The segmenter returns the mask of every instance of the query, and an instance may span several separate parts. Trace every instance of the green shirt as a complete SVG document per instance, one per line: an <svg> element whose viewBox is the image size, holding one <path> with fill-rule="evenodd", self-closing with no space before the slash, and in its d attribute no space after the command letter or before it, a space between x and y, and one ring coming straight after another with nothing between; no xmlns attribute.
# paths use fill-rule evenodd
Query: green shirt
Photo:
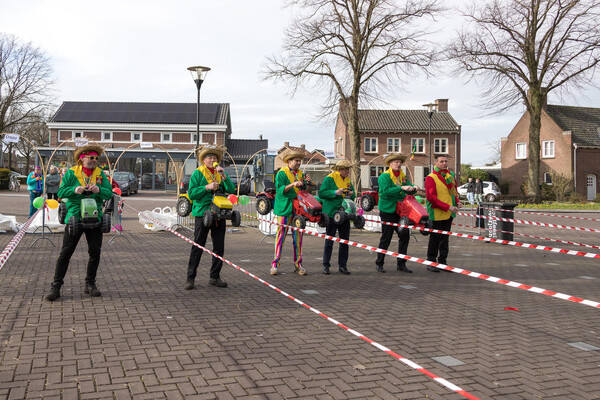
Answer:
<svg viewBox="0 0 600 400"><path fill-rule="evenodd" d="M285 187L291 183L286 174L282 169L277 174L275 178L276 194L274 204L273 213L278 216L291 217L293 214L293 201L297 196L296 191L291 187L289 191L284 192Z"/></svg>
<svg viewBox="0 0 600 400"><path fill-rule="evenodd" d="M89 196L75 193L75 188L82 186L72 169L69 169L64 175L57 195L61 199L66 199L67 213L65 219L66 222L73 215L80 219L81 211L81 200L88 197L96 200L99 222L102 215L102 205L104 201L110 199L113 194L111 184L103 171L102 171L95 185L100 188L100 192Z"/></svg>
<svg viewBox="0 0 600 400"><path fill-rule="evenodd" d="M323 181L319 189L318 197L323 200L323 206L322 211L330 217L333 217L333 215L342 205L345 196L335 194L338 188L334 180L331 176L327 176ZM355 193L353 185L351 185L352 195L345 197L353 201L355 197L354 193Z"/></svg>
<svg viewBox="0 0 600 400"><path fill-rule="evenodd" d="M387 213L395 213L396 207L396 203L403 200L407 193L399 186L396 186L388 173L383 173L378 177L379 195L378 207L380 211ZM406 182L401 184L404 186L413 186L411 182L406 178Z"/></svg>
<svg viewBox="0 0 600 400"><path fill-rule="evenodd" d="M192 215L196 217L202 217L205 211L209 209L212 202L214 192L211 190L206 190L205 187L208 183L208 182L202 173L197 168L193 173L190 179L188 191L188 198L193 201L192 211ZM235 193L236 189L233 183L225 172L226 179L222 180L219 188L222 193Z"/></svg>

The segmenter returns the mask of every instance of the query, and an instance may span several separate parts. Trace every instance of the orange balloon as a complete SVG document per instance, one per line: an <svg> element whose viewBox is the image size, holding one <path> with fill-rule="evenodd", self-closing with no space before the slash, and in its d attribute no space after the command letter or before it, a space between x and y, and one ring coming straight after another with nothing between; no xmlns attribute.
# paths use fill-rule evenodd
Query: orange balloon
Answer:
<svg viewBox="0 0 600 400"><path fill-rule="evenodd" d="M113 191L115 194L120 195L122 194L122 192L120 188L114 188Z"/></svg>
<svg viewBox="0 0 600 400"><path fill-rule="evenodd" d="M54 199L48 199L47 198L46 203L50 209L54 209L58 207L59 205L58 201Z"/></svg>

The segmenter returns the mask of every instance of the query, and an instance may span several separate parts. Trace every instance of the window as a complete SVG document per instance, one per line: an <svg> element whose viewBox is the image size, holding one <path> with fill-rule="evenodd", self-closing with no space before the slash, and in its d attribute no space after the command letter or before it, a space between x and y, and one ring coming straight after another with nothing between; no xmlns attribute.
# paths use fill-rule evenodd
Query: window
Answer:
<svg viewBox="0 0 600 400"><path fill-rule="evenodd" d="M437 154L448 154L448 139L446 138L437 138L435 139L434 140L434 153Z"/></svg>
<svg viewBox="0 0 600 400"><path fill-rule="evenodd" d="M131 141L134 142L141 142L141 133L132 133L131 136Z"/></svg>
<svg viewBox="0 0 600 400"><path fill-rule="evenodd" d="M191 135L191 143L194 143L195 144L197 140L197 136L199 136L195 133L194 133L192 134Z"/></svg>
<svg viewBox="0 0 600 400"><path fill-rule="evenodd" d="M551 140L547 141L542 141L542 157L545 158L554 158L555 156L555 142L554 140Z"/></svg>
<svg viewBox="0 0 600 400"><path fill-rule="evenodd" d="M390 153L397 153L401 151L400 148L400 139L398 138L388 138L387 141L387 152Z"/></svg>
<svg viewBox="0 0 600 400"><path fill-rule="evenodd" d="M543 176L544 182L545 183L548 185L552 185L553 184L551 174L546 172L545 172Z"/></svg>
<svg viewBox="0 0 600 400"><path fill-rule="evenodd" d="M382 166L370 166L369 169L369 176L372 177L377 177L386 171L386 167Z"/></svg>
<svg viewBox="0 0 600 400"><path fill-rule="evenodd" d="M365 138L365 148L364 152L367 153L377 153L377 138Z"/></svg>
<svg viewBox="0 0 600 400"><path fill-rule="evenodd" d="M525 143L516 143L516 150L515 159L526 159L527 157L527 144Z"/></svg>
<svg viewBox="0 0 600 400"><path fill-rule="evenodd" d="M425 142L424 138L415 138L411 139L411 152L414 153L424 153L424 142Z"/></svg>
<svg viewBox="0 0 600 400"><path fill-rule="evenodd" d="M162 140L160 140L164 143L169 143L171 142L171 138L172 134L170 133L162 133L161 138L162 136Z"/></svg>
<svg viewBox="0 0 600 400"><path fill-rule="evenodd" d="M112 132L102 132L102 141L112 141Z"/></svg>
<svg viewBox="0 0 600 400"><path fill-rule="evenodd" d="M81 138L83 136L82 133L83 132L73 132L73 136L71 137L76 138Z"/></svg>

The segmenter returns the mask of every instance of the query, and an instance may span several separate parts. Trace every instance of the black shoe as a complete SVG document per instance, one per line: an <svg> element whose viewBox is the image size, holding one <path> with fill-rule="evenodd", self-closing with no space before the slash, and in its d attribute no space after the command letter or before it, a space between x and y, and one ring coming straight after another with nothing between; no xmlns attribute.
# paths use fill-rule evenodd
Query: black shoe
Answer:
<svg viewBox="0 0 600 400"><path fill-rule="evenodd" d="M401 265L403 266L397 266L397 271L408 273L413 273L413 271L412 270L407 268L406 265Z"/></svg>
<svg viewBox="0 0 600 400"><path fill-rule="evenodd" d="M86 283L84 292L87 294L89 294L93 297L99 297L101 296L101 292L98 289L95 283L96 282L92 283Z"/></svg>
<svg viewBox="0 0 600 400"><path fill-rule="evenodd" d="M343 274L348 275L350 274L350 271L346 268L348 267L339 267L339 272Z"/></svg>
<svg viewBox="0 0 600 400"><path fill-rule="evenodd" d="M51 302L56 300L56 299L60 297L60 286L58 285L54 285L54 283L51 287L51 291L44 297L44 299Z"/></svg>
<svg viewBox="0 0 600 400"><path fill-rule="evenodd" d="M209 279L209 284L215 286L225 288L223 287L227 287L227 283L218 278L214 279L213 278Z"/></svg>
<svg viewBox="0 0 600 400"><path fill-rule="evenodd" d="M324 265L323 270L323 274L328 275L330 275L330 271L329 267L325 267Z"/></svg>
<svg viewBox="0 0 600 400"><path fill-rule="evenodd" d="M194 279L188 279L184 287L185 290L190 290L194 288Z"/></svg>
<svg viewBox="0 0 600 400"><path fill-rule="evenodd" d="M384 266L377 266L376 269L377 272L384 273L386 272L383 267Z"/></svg>
<svg viewBox="0 0 600 400"><path fill-rule="evenodd" d="M427 270L431 272L438 273L441 271L439 269L432 266L427 266Z"/></svg>

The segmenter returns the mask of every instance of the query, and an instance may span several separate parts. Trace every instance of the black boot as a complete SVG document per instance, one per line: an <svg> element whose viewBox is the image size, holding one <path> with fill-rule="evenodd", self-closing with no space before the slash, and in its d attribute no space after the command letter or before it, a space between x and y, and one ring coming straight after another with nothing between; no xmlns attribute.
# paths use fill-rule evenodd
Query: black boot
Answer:
<svg viewBox="0 0 600 400"><path fill-rule="evenodd" d="M46 300L51 302L56 300L56 299L60 297L60 290L61 284L57 283L53 283L51 286L51 291L43 298Z"/></svg>
<svg viewBox="0 0 600 400"><path fill-rule="evenodd" d="M93 297L97 297L101 296L101 292L98 289L96 285L95 281L89 281L91 282L86 282L84 293L89 294Z"/></svg>
<svg viewBox="0 0 600 400"><path fill-rule="evenodd" d="M213 279L215 278L211 278L210 280L209 278L209 284L215 286L223 288L227 287L227 283L223 281L219 278Z"/></svg>
<svg viewBox="0 0 600 400"><path fill-rule="evenodd" d="M328 275L330 274L330 270L329 267L325 266L323 268L323 274Z"/></svg>
<svg viewBox="0 0 600 400"><path fill-rule="evenodd" d="M346 266L341 266L343 267L339 267L339 272L343 274L348 275L350 274L350 272L347 268Z"/></svg>
<svg viewBox="0 0 600 400"><path fill-rule="evenodd" d="M398 265L397 268L398 271L409 273L412 273L413 271L407 268L405 264L401 265Z"/></svg>
<svg viewBox="0 0 600 400"><path fill-rule="evenodd" d="M185 290L190 290L194 288L194 279L187 279L187 281L184 287Z"/></svg>

